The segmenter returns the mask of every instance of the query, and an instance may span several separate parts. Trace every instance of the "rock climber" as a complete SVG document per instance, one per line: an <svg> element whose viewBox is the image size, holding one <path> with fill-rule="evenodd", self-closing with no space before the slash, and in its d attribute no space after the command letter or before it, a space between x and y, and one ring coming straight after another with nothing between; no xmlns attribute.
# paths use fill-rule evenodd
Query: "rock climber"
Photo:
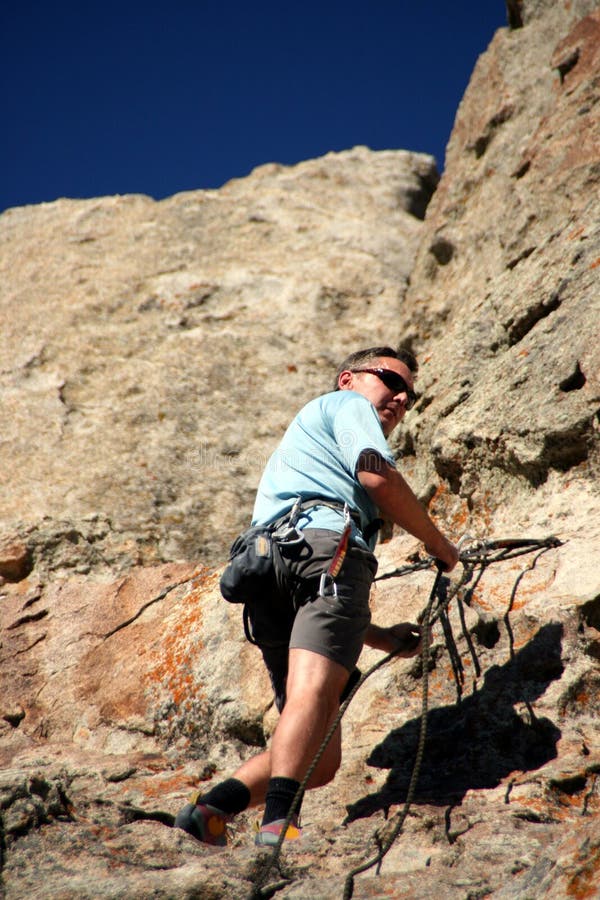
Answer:
<svg viewBox="0 0 600 900"><path fill-rule="evenodd" d="M305 775L336 716L364 645L410 658L420 651L420 629L407 622L384 628L370 622L369 595L377 566L374 550L378 514L398 525L424 543L426 550L450 572L458 561L458 548L440 531L399 471L386 439L417 400L413 384L419 365L409 349L380 346L351 353L338 368L333 391L313 399L297 414L266 466L258 487L252 525L271 523L288 515L299 499L302 505L295 527L302 540L282 549L294 604L274 617L270 629L278 634L264 636L269 626L260 615L261 598L251 607L250 618L271 679L280 716L269 748L244 762L232 776L203 792L178 813L174 824L204 843L225 846L227 822L249 807L264 804L264 813L255 841L257 845L276 845ZM337 728L307 785L314 789L330 782L341 764L341 729ZM297 840L300 836L299 803L285 833L285 841ZM333 559L342 560L339 572L324 578ZM340 546L342 537L348 537L346 548Z"/></svg>

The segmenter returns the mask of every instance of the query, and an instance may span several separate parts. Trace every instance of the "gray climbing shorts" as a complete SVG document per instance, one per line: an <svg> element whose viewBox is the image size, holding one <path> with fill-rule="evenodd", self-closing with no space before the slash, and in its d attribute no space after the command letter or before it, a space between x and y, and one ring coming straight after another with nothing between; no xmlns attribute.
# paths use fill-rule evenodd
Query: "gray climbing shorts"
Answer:
<svg viewBox="0 0 600 900"><path fill-rule="evenodd" d="M285 702L285 690L288 668L288 649L304 649L320 654L353 672L362 649L365 635L371 619L369 604L370 589L377 569L377 561L372 552L350 543L341 569L335 580L337 591L324 597L319 595L319 585L322 573L326 570L339 544L340 536L338 532L321 529L305 529L302 533L304 540L301 544L279 545L289 574L286 580L289 586L286 596L252 604L248 612L254 638L260 648L272 682L278 709L282 709Z"/></svg>

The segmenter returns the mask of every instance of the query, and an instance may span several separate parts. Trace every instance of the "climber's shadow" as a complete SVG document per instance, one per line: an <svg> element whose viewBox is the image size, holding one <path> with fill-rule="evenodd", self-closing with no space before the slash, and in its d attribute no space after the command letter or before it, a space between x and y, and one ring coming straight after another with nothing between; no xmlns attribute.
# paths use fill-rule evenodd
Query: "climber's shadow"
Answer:
<svg viewBox="0 0 600 900"><path fill-rule="evenodd" d="M552 681L560 677L563 670L561 659L562 625L549 624L540 628L533 638L504 665L492 667L486 672L483 685L474 693L454 705L432 709L427 717L427 741L413 802L446 805L459 802L468 789L497 787L503 777L516 770L534 770L556 756L556 745L561 733L549 719L535 717L530 723L516 714L512 705L531 703L541 696ZM391 769L386 784L377 792L362 798L348 807L347 822L404 802L417 750L420 722L417 717L391 733L372 752L367 762L372 766Z"/></svg>

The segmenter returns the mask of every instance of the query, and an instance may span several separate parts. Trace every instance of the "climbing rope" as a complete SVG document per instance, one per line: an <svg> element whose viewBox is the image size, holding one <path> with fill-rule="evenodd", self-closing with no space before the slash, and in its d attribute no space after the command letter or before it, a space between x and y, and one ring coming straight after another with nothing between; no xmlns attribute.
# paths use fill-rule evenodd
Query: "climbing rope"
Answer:
<svg viewBox="0 0 600 900"><path fill-rule="evenodd" d="M355 876L377 865L378 875L383 860L400 834L413 801L424 753L428 711L428 679L431 627L439 620L442 626L452 662L453 669L458 691L462 667L446 611L452 601L471 580L475 569L479 567L478 583L485 569L491 564L538 551L534 560L519 576L511 594L509 609L505 615L505 621L514 601L517 586L525 572L532 569L542 554L563 544L556 536L551 536L541 539L501 539L475 542L472 547L460 551L459 560L463 566L463 572L457 583L447 590L447 579L442 579L443 567L432 556L424 559L417 558L411 563L379 576L375 580L380 581L435 567L437 571L428 602L418 619L421 626L421 682L422 704L417 750L405 801L393 827L384 840L376 833L375 838L378 848L377 854L354 868L348 873L344 887L343 900L351 900ZM271 853L258 868L249 900L256 900L270 896L292 881L279 870L279 880L266 885L269 874L278 865L286 833L310 779L353 698L368 678L386 665L401 652L401 647L382 658L362 674L340 707L339 711L302 781L281 830L279 838ZM467 633L463 612L459 611L463 633ZM477 660L476 671L481 672ZM458 544L466 543L464 537ZM471 597L474 590L473 585L470 590ZM472 655L474 651L469 643Z"/></svg>
<svg viewBox="0 0 600 900"><path fill-rule="evenodd" d="M470 549L460 551L459 560L462 564L473 568L478 565L486 567L491 564L509 559L538 550L556 548L562 545L562 541L553 535L540 539L501 539L486 541L476 541ZM412 563L397 568L390 572L375 577L375 582L403 576L416 571L434 568L436 561L431 557L421 558L417 557ZM460 543L465 543L464 537Z"/></svg>
<svg viewBox="0 0 600 900"><path fill-rule="evenodd" d="M428 703L428 682L429 638L430 618L434 602L436 598L443 570L442 566L438 565L435 579L428 603L423 613L421 622L422 636L421 658L422 666L422 706L418 744L414 763L404 805L395 825L384 842L377 836L379 848L376 856L357 866L350 871L346 879L343 895L343 900L351 900L353 893L354 877L375 865L378 866L378 873L383 859L399 835L413 800L424 752L427 727Z"/></svg>

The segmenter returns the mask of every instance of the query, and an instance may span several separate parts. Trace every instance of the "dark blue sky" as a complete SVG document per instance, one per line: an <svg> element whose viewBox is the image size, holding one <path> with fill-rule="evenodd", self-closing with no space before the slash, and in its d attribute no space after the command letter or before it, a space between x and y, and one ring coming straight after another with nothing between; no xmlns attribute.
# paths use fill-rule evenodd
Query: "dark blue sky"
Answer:
<svg viewBox="0 0 600 900"><path fill-rule="evenodd" d="M455 114L478 55L485 50L497 28L506 26L505 0L324 0L245 2L241 0L120 0L66 2L43 0L5 0L0 11L0 66L3 136L0 142L0 209L65 197L89 197L121 193L146 193L158 199L183 190L217 187L267 161L289 164L363 143L374 149L398 148L433 153L442 169L445 147Z"/></svg>

